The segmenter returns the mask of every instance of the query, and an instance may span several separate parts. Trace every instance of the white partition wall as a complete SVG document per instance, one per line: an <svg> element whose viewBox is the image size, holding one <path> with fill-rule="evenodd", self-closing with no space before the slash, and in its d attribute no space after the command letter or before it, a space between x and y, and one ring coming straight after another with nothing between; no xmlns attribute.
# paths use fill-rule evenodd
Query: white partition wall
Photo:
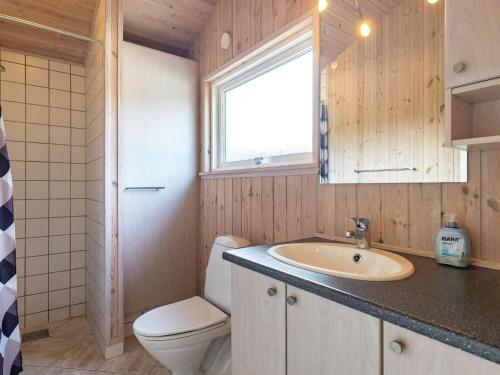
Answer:
<svg viewBox="0 0 500 375"><path fill-rule="evenodd" d="M125 323L131 322L142 313L156 307L196 295L197 192L197 65L193 61L129 43L123 43L121 92L122 98L122 118L119 133L120 144L119 161L121 178L119 182L120 210L119 220L120 248L123 262Z"/></svg>

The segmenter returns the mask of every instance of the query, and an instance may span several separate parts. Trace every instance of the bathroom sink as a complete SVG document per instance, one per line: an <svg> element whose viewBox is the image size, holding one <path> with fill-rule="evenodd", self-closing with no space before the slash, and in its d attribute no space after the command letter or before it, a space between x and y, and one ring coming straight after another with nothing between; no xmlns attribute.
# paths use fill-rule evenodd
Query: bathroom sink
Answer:
<svg viewBox="0 0 500 375"><path fill-rule="evenodd" d="M390 252L372 248L366 250L358 249L355 245L335 243L293 243L271 247L267 252L273 257L288 264L312 271L325 274L346 278L369 281L392 281L404 279L412 275L414 271L412 263L400 256Z"/></svg>

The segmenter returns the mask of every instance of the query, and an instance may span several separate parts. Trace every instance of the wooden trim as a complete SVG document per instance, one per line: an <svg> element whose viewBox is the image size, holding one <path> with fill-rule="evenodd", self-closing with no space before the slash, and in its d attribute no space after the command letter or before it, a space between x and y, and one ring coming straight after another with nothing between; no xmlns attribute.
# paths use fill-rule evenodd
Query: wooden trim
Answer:
<svg viewBox="0 0 500 375"><path fill-rule="evenodd" d="M384 250L406 254L413 255L435 259L435 255L434 251L422 250L417 249L413 249L406 247L396 246L378 243L372 243L374 248L378 248ZM500 270L500 263L473 258L471 260L471 264L478 267L496 270ZM355 241L339 236L326 235L321 233L316 233L315 236L319 238L335 241L337 242L353 244L355 243Z"/></svg>
<svg viewBox="0 0 500 375"><path fill-rule="evenodd" d="M320 100L321 70L320 66L321 56L321 37L320 16L316 6L313 9L313 52L314 54L313 63L313 114L314 118L313 123L313 162L319 166L319 142L320 134L319 136L320 118Z"/></svg>
<svg viewBox="0 0 500 375"><path fill-rule="evenodd" d="M120 229L119 225L120 219L119 214L121 211L121 205L120 194L117 194L116 199L117 211L117 237L116 235L117 247L116 263L117 277L116 298L118 316L112 322L112 332L119 333L114 337L112 336L112 343L116 345L118 343L123 343L124 339L124 293L122 256L120 250ZM124 15L123 12L123 0L117 0L117 23L118 21L117 30L117 72L117 119L116 140L116 159L118 164L120 155L119 133L122 120L121 82L122 62L123 30ZM116 179L117 184L121 179L121 168L117 164Z"/></svg>
<svg viewBox="0 0 500 375"><path fill-rule="evenodd" d="M218 170L209 172L199 173L200 179L215 179L226 178L249 177L260 177L283 176L312 175L318 175L319 168L316 162L311 164L289 166L251 167L241 169L236 169Z"/></svg>
<svg viewBox="0 0 500 375"><path fill-rule="evenodd" d="M118 170L117 147L118 105L118 61L117 50L120 37L118 31L120 27L118 18L121 13L119 9L121 4L120 0L105 0L105 39L104 43L105 65L105 142L105 216L105 253L106 265L105 302L106 332L105 343L106 347L119 343L123 341L123 318L120 313L121 309L119 297L120 281L121 274L120 269L120 262L118 250L118 201L117 176Z"/></svg>
<svg viewBox="0 0 500 375"><path fill-rule="evenodd" d="M320 69L320 19L319 14L315 8L272 34L243 53L232 59L214 72L204 76L201 80L201 120L200 171L200 176L215 175L223 176L232 173L238 173L242 176L272 176L277 174L255 173L254 167L250 167L232 170L227 169L221 170L213 170L212 119L212 107L211 98L212 82L249 62L268 49L271 43L276 45L308 26L312 26L313 36L314 65L313 72L313 137L312 141L313 151L312 162L309 166L313 165L314 168L319 168L319 122L320 118L319 103ZM272 167L256 167L267 172L281 167L276 165ZM294 165L284 167L292 170L298 167Z"/></svg>

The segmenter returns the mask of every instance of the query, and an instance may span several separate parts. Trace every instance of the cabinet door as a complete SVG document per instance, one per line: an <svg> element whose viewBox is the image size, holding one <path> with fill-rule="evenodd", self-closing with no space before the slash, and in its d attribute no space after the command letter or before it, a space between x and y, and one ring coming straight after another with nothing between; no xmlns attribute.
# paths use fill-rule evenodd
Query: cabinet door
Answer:
<svg viewBox="0 0 500 375"><path fill-rule="evenodd" d="M231 366L233 375L286 375L286 304L285 300L286 284L241 267L232 264L232 322L231 327L232 353Z"/></svg>
<svg viewBox="0 0 500 375"><path fill-rule="evenodd" d="M500 0L453 0L445 2L446 10L446 28L445 32L446 44L446 86L450 88L500 76L500 39L500 24L499 20L500 8ZM465 64L464 70L460 72L454 72L454 66L459 63Z"/></svg>
<svg viewBox="0 0 500 375"><path fill-rule="evenodd" d="M496 364L447 345L424 336L394 325L390 323L384 322L384 337L383 341L384 345L384 375L420 375L424 374L429 375L496 375L500 374L500 365Z"/></svg>
<svg viewBox="0 0 500 375"><path fill-rule="evenodd" d="M293 287L287 286L287 295L296 299L295 304L287 306L287 375L294 375L312 374L317 375L381 375L381 350L380 346L381 324L380 320L365 314L331 301Z"/></svg>

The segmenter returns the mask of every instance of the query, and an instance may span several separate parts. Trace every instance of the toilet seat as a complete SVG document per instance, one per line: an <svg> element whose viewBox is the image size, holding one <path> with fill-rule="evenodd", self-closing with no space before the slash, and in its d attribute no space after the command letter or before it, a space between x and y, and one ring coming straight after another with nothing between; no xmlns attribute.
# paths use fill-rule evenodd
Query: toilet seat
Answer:
<svg viewBox="0 0 500 375"><path fill-rule="evenodd" d="M135 333L145 338L167 340L188 336L191 334L198 334L208 330L217 328L225 324L229 316L216 307L200 297L196 296L185 300L154 309L144 314L135 321L133 328Z"/></svg>

